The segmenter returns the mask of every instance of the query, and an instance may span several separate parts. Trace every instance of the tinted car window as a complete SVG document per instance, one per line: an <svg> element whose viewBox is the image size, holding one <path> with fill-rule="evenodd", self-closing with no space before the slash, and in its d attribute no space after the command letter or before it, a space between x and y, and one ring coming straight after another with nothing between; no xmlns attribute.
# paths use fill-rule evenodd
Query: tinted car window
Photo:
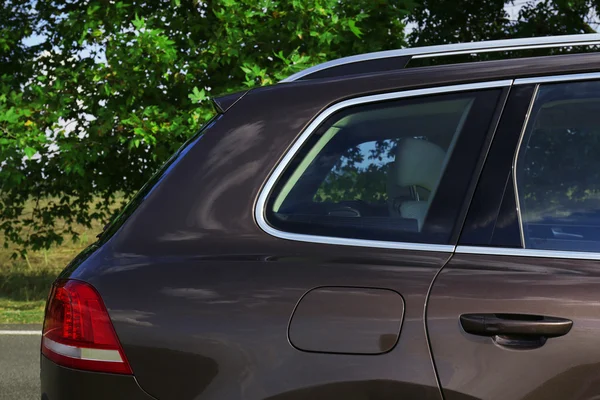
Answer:
<svg viewBox="0 0 600 400"><path fill-rule="evenodd" d="M397 100L381 103L352 106L334 114L309 138L283 174L267 202L265 217L269 224L284 231L316 235L363 239L442 243L446 243L452 227L430 221L440 183L445 174L459 137L469 124L479 127L479 137L483 139L490 116L498 96L498 90ZM459 211L459 205L448 207L452 217ZM489 102L481 109L480 103Z"/></svg>
<svg viewBox="0 0 600 400"><path fill-rule="evenodd" d="M524 243L527 248L557 250L590 251L600 251L600 81L544 85L540 87L519 152L516 165L516 176Z"/></svg>

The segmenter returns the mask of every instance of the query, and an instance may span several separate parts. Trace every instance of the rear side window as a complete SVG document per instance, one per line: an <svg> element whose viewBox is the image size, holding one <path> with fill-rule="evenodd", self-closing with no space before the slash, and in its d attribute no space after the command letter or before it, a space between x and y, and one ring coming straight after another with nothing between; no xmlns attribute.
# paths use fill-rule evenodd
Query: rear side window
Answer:
<svg viewBox="0 0 600 400"><path fill-rule="evenodd" d="M522 140L516 163L516 179L524 243L527 248L537 249L598 252L600 248L600 81L546 84L540 87L532 110L530 120Z"/></svg>
<svg viewBox="0 0 600 400"><path fill-rule="evenodd" d="M499 97L500 89L411 98L351 106L332 115L309 137L283 173L270 194L264 212L267 223L278 230L300 234L374 240L444 244L449 243L452 230L464 200L464 196Z"/></svg>

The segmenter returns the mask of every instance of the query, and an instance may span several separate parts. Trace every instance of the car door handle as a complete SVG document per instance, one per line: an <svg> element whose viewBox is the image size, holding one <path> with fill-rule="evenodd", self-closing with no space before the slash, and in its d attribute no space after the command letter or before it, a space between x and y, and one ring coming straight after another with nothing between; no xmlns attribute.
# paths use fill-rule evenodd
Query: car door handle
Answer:
<svg viewBox="0 0 600 400"><path fill-rule="evenodd" d="M522 338L533 337L543 337L547 338L563 336L569 332L573 324L571 320L560 318L544 316L519 314L462 314L460 318L461 325L466 332L472 334L482 336L514 336Z"/></svg>

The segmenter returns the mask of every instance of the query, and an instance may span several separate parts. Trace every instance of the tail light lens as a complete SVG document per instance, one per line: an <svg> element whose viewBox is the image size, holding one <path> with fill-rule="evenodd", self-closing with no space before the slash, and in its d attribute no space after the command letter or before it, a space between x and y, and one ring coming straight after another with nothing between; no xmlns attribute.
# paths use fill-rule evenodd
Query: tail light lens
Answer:
<svg viewBox="0 0 600 400"><path fill-rule="evenodd" d="M53 286L47 303L42 338L42 353L51 360L60 365L72 368L100 372L123 374L133 374L126 358L102 300L96 290L89 284L74 280L57 281Z"/></svg>

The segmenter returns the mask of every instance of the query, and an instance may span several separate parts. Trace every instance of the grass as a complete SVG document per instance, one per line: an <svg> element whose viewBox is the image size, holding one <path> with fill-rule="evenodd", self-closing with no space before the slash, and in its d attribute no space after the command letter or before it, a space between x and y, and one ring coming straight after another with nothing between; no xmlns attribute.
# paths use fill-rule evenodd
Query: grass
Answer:
<svg viewBox="0 0 600 400"><path fill-rule="evenodd" d="M0 324L35 323L41 323L43 319L44 306L51 284L64 267L82 250L94 241L97 234L102 229L102 224L98 222L89 229L81 226L75 228L81 234L77 242L66 240L61 246L41 251L29 252L26 260L20 259L11 259L14 248L5 249L0 247Z"/></svg>

